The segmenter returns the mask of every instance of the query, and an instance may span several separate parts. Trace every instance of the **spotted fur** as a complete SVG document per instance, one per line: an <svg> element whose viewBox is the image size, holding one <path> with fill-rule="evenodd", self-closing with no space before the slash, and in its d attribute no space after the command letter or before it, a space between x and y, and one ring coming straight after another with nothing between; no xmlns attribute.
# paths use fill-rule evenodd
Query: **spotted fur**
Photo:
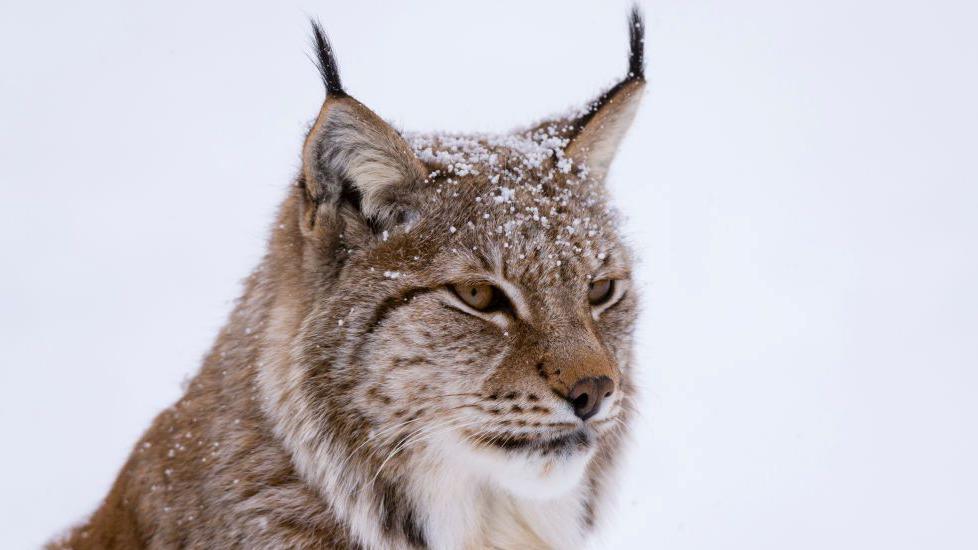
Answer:
<svg viewBox="0 0 978 550"><path fill-rule="evenodd" d="M88 520L51 544L63 548L566 548L579 547L600 517L633 403L631 346L637 299L629 281L632 264L606 197L603 177L634 114L644 85L641 18L634 12L630 21L631 51L628 76L585 108L506 135L401 135L343 90L330 44L317 25L315 36L327 97L303 147L303 168L278 213L265 258L246 282L243 295L184 397L159 415L137 444L105 500ZM599 414L585 422L577 417L567 395L578 378L599 375L613 379L616 389ZM493 283L505 293L510 309L491 313L471 311L451 290L453 283ZM589 283L600 278L618 279L613 301L593 308L586 299Z"/></svg>

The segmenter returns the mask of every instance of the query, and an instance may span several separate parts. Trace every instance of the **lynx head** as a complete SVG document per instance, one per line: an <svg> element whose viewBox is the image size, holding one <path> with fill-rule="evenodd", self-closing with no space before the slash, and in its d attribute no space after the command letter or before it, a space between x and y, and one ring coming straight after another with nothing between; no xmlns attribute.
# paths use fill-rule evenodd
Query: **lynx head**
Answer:
<svg viewBox="0 0 978 550"><path fill-rule="evenodd" d="M302 172L274 233L269 264L275 284L265 341L269 344L258 375L264 406L295 455L301 474L321 481L328 492L360 495L372 485L388 488L420 463L448 465L464 475L520 495L543 498L564 493L579 483L595 456L611 458L629 409L631 337L637 309L629 258L607 200L604 180L618 145L633 119L644 86L642 21L636 12L630 19L631 49L627 77L580 110L507 135L420 135L400 133L343 90L330 44L318 25L313 29L327 97L304 143ZM378 501L391 498L378 488Z"/></svg>

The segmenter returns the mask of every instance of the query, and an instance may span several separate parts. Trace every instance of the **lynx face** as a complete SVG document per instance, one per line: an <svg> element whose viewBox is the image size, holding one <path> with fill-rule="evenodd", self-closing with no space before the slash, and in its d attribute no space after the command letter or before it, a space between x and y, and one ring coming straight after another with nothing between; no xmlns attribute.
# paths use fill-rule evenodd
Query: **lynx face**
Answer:
<svg viewBox="0 0 978 550"><path fill-rule="evenodd" d="M316 301L324 306L301 336L312 354L318 349L338 350L307 370L310 387L323 395L335 391L333 379L316 371L342 369L349 374L349 413L364 420L366 437L382 443L399 441L403 454L422 446L452 447L451 457L479 469L514 490L541 496L566 489L578 479L604 433L617 427L629 389L624 377L635 311L628 254L619 239L600 184L589 177L586 167L566 159L561 166L542 161L562 154L567 140L556 136L556 124L514 138L410 138L413 150L425 163L426 176L409 200L408 222L364 236L366 245L349 245L349 256L334 286Z"/></svg>

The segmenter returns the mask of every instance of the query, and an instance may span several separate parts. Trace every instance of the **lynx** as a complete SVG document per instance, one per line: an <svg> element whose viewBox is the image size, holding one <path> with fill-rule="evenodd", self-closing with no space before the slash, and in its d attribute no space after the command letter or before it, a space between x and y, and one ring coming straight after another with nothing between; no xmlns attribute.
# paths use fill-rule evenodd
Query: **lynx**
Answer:
<svg viewBox="0 0 978 550"><path fill-rule="evenodd" d="M331 44L317 22L312 35L327 96L303 144L301 170L278 212L263 261L245 281L243 294L182 398L160 414L134 448L108 495L91 517L50 544L52 548L182 548L517 549L582 547L606 507L612 476L634 408L632 337L637 308L629 251L623 243L604 183L611 161L634 116L644 88L643 21L635 9L629 19L630 51L627 76L585 107L505 135L401 134L343 89Z"/></svg>

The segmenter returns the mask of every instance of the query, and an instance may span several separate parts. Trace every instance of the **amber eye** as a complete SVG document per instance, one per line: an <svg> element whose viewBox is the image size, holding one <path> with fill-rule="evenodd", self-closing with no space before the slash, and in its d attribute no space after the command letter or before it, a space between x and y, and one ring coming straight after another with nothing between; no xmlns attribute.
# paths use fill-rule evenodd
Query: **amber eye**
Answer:
<svg viewBox="0 0 978 550"><path fill-rule="evenodd" d="M608 279L595 280L589 284L588 299L590 305L595 306L601 305L610 300L614 293L614 280Z"/></svg>
<svg viewBox="0 0 978 550"><path fill-rule="evenodd" d="M501 292L494 286L487 284L468 285L464 284L457 284L452 287L455 293L469 306L478 311L486 311L491 309L498 303Z"/></svg>

